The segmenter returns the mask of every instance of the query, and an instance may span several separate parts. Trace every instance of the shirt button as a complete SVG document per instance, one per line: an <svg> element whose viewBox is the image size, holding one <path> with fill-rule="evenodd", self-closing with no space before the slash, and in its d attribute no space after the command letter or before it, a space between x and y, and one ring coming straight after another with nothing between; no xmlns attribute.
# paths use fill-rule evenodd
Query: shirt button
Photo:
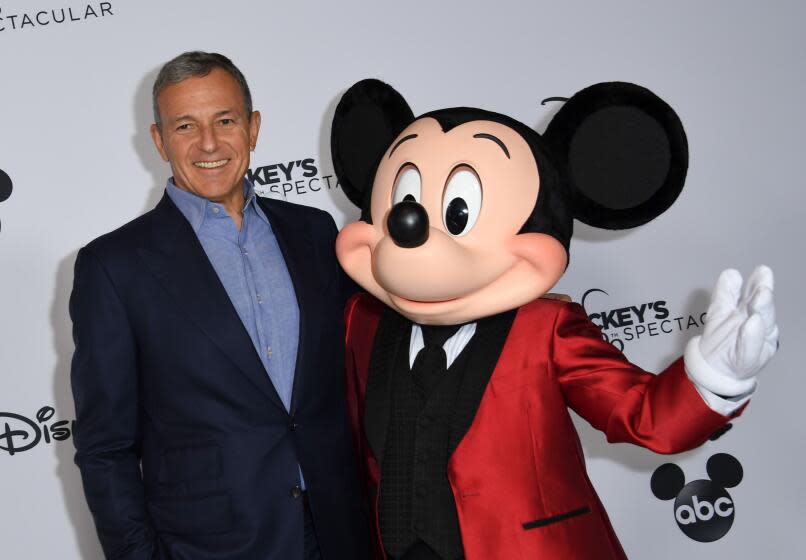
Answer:
<svg viewBox="0 0 806 560"><path fill-rule="evenodd" d="M272 357L273 353L271 346L267 347L267 355L270 359Z"/></svg>
<svg viewBox="0 0 806 560"><path fill-rule="evenodd" d="M246 248L245 247L241 247L241 251L243 255L248 255L248 252Z"/></svg>
<svg viewBox="0 0 806 560"><path fill-rule="evenodd" d="M218 207L214 206L213 205L212 210L214 214L218 214L220 211L220 209Z"/></svg>
<svg viewBox="0 0 806 560"><path fill-rule="evenodd" d="M291 494L292 498L296 499L300 498L303 494L303 492L300 486L299 485L295 485L291 490L290 494Z"/></svg>

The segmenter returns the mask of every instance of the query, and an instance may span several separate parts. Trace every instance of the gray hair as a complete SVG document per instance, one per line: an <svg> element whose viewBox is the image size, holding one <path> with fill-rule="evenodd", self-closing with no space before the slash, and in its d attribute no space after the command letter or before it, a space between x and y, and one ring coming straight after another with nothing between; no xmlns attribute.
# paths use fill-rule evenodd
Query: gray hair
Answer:
<svg viewBox="0 0 806 560"><path fill-rule="evenodd" d="M155 122L159 128L161 124L158 103L158 96L167 87L192 77L201 77L206 76L215 69L219 68L230 74L236 81L243 95L247 118L253 111L251 94L245 78L238 68L225 56L218 53L210 53L199 51L190 51L182 54L167 62L161 69L155 81L152 91L152 102Z"/></svg>

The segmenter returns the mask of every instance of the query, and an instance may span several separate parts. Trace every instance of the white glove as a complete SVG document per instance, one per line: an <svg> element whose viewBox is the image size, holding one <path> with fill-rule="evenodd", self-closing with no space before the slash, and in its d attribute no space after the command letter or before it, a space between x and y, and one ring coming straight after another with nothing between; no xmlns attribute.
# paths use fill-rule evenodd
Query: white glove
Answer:
<svg viewBox="0 0 806 560"><path fill-rule="evenodd" d="M717 395L725 397L734 397L747 394L754 390L756 383L755 376L773 356L778 347L778 328L776 324L773 297L773 273L767 266L759 266L753 271L742 291L742 278L738 270L728 269L721 273L714 288L703 333L689 341L684 354L684 362L687 373L696 384Z"/></svg>

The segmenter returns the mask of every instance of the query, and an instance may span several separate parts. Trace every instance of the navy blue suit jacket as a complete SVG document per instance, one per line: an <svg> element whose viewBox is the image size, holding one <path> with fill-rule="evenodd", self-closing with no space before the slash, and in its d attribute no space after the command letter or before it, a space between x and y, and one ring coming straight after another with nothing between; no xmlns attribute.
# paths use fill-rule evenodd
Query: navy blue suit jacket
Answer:
<svg viewBox="0 0 806 560"><path fill-rule="evenodd" d="M300 335L291 410L286 411L249 337L194 232L167 195L154 209L115 231L97 239L78 252L70 307L76 348L72 365L72 385L76 408L76 461L81 471L86 496L107 558L128 558L301 560L303 552L303 505L296 490L299 464L303 469L323 560L367 558L368 536L345 409L343 363L343 313L345 281L334 254L336 227L324 211L275 200L258 199L275 232L294 285L300 309Z"/></svg>

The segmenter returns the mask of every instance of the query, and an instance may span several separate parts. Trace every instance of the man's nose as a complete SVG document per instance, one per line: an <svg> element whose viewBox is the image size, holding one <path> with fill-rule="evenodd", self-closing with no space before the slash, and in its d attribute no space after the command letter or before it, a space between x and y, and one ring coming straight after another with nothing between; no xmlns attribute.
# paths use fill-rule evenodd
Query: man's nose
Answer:
<svg viewBox="0 0 806 560"><path fill-rule="evenodd" d="M217 148L218 141L217 138L217 134L215 128L211 126L204 126L199 129L201 134L199 146L204 152L214 152Z"/></svg>

